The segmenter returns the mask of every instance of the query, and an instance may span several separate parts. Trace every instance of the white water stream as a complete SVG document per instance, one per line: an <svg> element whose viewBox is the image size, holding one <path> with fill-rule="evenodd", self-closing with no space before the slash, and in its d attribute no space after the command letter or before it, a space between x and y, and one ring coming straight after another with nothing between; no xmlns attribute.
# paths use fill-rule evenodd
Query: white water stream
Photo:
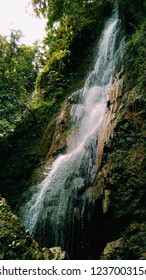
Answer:
<svg viewBox="0 0 146 280"><path fill-rule="evenodd" d="M75 137L75 144L67 153L58 157L54 162L48 172L45 179L41 183L36 186L34 193L28 202L20 208L20 215L22 220L26 227L33 236L44 245L51 246L61 246L67 249L74 244L73 238L76 238L76 233L72 233L78 229L78 222L80 225L80 235L82 236L85 232L85 220L84 213L89 197L86 191L91 187L94 180L97 168L97 155L98 131L103 119L107 106L107 92L113 81L114 73L116 66L119 62L123 53L123 43L120 22L116 11L108 21L102 34L98 46L98 53L96 63L94 69L89 75L85 83L84 88L73 95L79 94L80 103L73 105L70 112L72 123L78 126L78 132ZM78 243L82 243L81 237Z"/></svg>

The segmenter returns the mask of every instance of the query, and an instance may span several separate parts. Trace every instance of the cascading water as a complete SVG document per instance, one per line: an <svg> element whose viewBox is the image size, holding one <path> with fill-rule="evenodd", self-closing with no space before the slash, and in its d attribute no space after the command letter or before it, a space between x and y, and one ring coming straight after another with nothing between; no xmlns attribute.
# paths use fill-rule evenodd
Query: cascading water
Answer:
<svg viewBox="0 0 146 280"><path fill-rule="evenodd" d="M93 213L99 210L98 207L93 207L93 199L91 190L96 173L97 167L97 155L98 131L104 116L106 110L107 100L106 96L107 90L112 84L116 65L120 59L123 52L123 45L121 27L117 11L112 16L108 21L103 32L99 43L97 60L94 69L90 74L87 79L83 89L72 95L79 95L79 103L73 105L70 112L71 118L71 122L79 128L76 134L73 147L69 148L66 154L59 156L54 162L48 172L47 176L41 183L36 186L34 193L28 202L20 208L20 215L22 220L26 227L35 239L43 246L51 247L54 246L60 246L68 251L72 258L84 259L93 258L92 249L93 242L96 238L94 232L96 225L94 226L94 220L98 213Z"/></svg>

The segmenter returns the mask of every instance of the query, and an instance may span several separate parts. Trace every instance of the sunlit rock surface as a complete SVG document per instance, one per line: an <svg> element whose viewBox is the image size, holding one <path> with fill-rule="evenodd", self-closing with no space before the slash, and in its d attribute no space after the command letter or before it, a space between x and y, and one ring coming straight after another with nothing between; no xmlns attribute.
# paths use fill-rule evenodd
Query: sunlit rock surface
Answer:
<svg viewBox="0 0 146 280"><path fill-rule="evenodd" d="M99 167L102 159L103 149L105 147L107 147L108 150L109 148L109 139L113 137L114 132L114 128L115 128L118 121L119 103L119 98L121 97L122 93L122 89L123 79L117 79L111 87L109 88L107 96L107 102L109 102L109 104L100 129L98 139L98 165Z"/></svg>

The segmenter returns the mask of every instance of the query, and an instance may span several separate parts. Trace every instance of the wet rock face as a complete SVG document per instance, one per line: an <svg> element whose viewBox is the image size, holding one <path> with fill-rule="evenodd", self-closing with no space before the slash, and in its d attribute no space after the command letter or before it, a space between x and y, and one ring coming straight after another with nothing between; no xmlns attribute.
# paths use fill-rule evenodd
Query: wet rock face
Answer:
<svg viewBox="0 0 146 280"><path fill-rule="evenodd" d="M134 259L145 258L146 249L146 245L144 241L144 237L146 233L146 209L145 205L146 195L146 190L145 186L146 180L146 126L144 120L144 112L143 103L139 101L143 99L139 94L135 87L130 93L124 93L117 99L119 102L116 112L112 111L106 113L102 128L102 133L101 134L103 149L100 149L100 154L101 164L99 170L99 175L97 185L101 184L103 188L103 206L105 230L105 239L108 243L103 253L103 259ZM110 113L110 121L107 120ZM106 129L104 134L104 128Z"/></svg>
<svg viewBox="0 0 146 280"><path fill-rule="evenodd" d="M113 136L114 132L114 128L116 127L118 120L119 103L119 99L122 94L122 90L123 80L121 77L121 79L117 79L115 82L108 91L107 100L107 111L105 115L99 132L98 141L98 167L99 169L102 160L103 150L104 149L109 149L109 144L110 140Z"/></svg>
<svg viewBox="0 0 146 280"><path fill-rule="evenodd" d="M67 135L67 130L69 130L69 124L67 120L68 120L68 111L67 104L65 110L62 110L61 114L59 116L54 122L53 127L54 127L54 131L52 141L52 143L46 158L46 161L51 160L51 161L55 159L58 155L65 152L67 147L67 139L66 141Z"/></svg>

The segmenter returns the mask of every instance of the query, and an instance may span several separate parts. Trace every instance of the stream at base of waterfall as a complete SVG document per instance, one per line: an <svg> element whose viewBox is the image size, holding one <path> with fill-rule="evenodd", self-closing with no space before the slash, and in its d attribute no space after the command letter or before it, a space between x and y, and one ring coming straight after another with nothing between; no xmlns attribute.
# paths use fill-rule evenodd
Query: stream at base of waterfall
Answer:
<svg viewBox="0 0 146 280"><path fill-rule="evenodd" d="M112 15L106 24L98 44L98 48L97 57L94 69L89 75L83 88L78 93L80 96L78 104L74 104L71 108L70 113L71 122L77 125L78 129L75 137L74 146L68 150L65 154L60 155L53 163L48 172L45 179L34 188L34 192L27 202L20 207L20 218L32 236L43 246L49 247L60 246L67 251L72 259L92 259L96 258L96 251L100 250L100 245L102 237L102 207L94 198L92 188L97 169L98 137L98 132L107 108L107 91L113 82L116 66L122 59L124 44L123 34L120 21L118 17L118 12L114 11Z"/></svg>

